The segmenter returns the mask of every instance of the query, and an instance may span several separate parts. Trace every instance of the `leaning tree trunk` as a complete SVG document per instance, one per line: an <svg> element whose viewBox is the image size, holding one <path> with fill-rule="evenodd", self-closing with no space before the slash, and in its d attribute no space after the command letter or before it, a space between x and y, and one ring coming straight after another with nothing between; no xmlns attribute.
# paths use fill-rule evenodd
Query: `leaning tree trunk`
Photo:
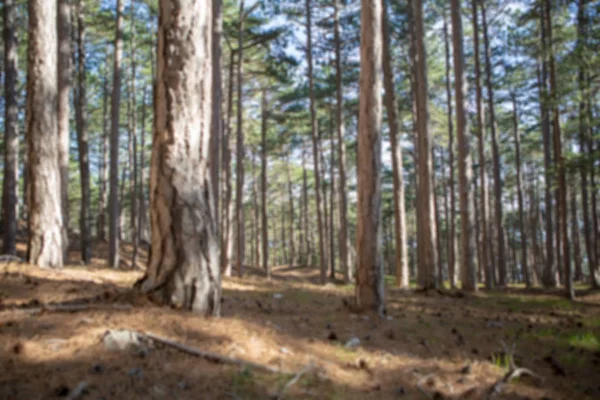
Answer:
<svg viewBox="0 0 600 400"><path fill-rule="evenodd" d="M28 222L29 236L27 259L29 263L44 267L63 267L63 218L61 198L61 177L58 154L59 140L57 121L57 46L47 46L47 41L56 36L57 11L56 2L51 0L29 0L29 19L27 89L26 122L27 150L28 154L27 173L28 177L27 200L29 216Z"/></svg>
<svg viewBox="0 0 600 400"><path fill-rule="evenodd" d="M205 315L219 315L221 299L221 278L219 264L219 247L216 229L217 221L213 199L209 158L210 148L212 101L212 51L211 40L212 10L193 0L174 1L170 0L160 0L161 15L158 36L157 80L155 102L155 126L151 170L151 224L152 236L151 255L145 277L138 284L142 291L154 294L158 300L169 305ZM173 79L172 71L178 71L179 79ZM175 18L184 12L190 18Z"/></svg>
<svg viewBox="0 0 600 400"><path fill-rule="evenodd" d="M382 315L384 310L384 273L381 258L381 185L380 179L381 167L381 118L382 104L381 100L382 38L382 8L380 0L361 0L360 95L357 162L359 166L357 192L357 224L356 239L357 263L356 302L358 307L375 310Z"/></svg>
<svg viewBox="0 0 600 400"><path fill-rule="evenodd" d="M459 202L461 221L461 237L460 241L461 253L461 272L462 288L472 291L477 291L477 277L474 257L475 243L475 237L472 233L473 229L473 201L471 197L473 193L470 188L472 174L466 111L467 105L467 84L465 76L462 21L460 0L451 0L451 14L453 37L453 58L454 64L457 130L458 145L459 189Z"/></svg>
<svg viewBox="0 0 600 400"><path fill-rule="evenodd" d="M383 51L382 60L384 77L385 97L385 103L388 119L392 158L393 189L394 209L394 233L396 253L395 264L396 286L407 289L409 285L407 247L406 244L406 220L404 192L404 179L402 149L398 142L399 129L398 126L398 119L393 78L393 71L389 43L389 31L387 19L387 9L385 1L382 8L382 27Z"/></svg>
<svg viewBox="0 0 600 400"><path fill-rule="evenodd" d="M69 210L68 197L68 183L70 134L69 125L69 96L71 81L71 59L72 55L71 36L71 6L69 0L58 0L57 25L58 47L58 83L57 114L58 134L59 138L58 157L61 176L60 186L61 200L61 205L63 217L62 235L64 256L66 259L68 249ZM45 42L52 39L44 38Z"/></svg>
<svg viewBox="0 0 600 400"><path fill-rule="evenodd" d="M325 283L327 275L327 266L325 260L324 225L321 195L321 181L318 140L319 140L318 124L316 112L316 102L313 75L312 39L311 30L312 30L311 15L312 9L311 4L311 0L306 0L305 5L306 10L307 42L307 57L309 88L311 123L311 131L314 166L315 194L317 218L320 276L321 285Z"/></svg>
<svg viewBox="0 0 600 400"><path fill-rule="evenodd" d="M91 217L90 211L91 203L90 176L89 153L89 144L87 130L87 117L86 68L85 41L84 0L78 0L77 9L77 51L78 55L77 76L77 89L74 96L75 102L77 139L79 154L79 165L81 184L80 234L82 261L87 265L91 260L92 254Z"/></svg>
<svg viewBox="0 0 600 400"><path fill-rule="evenodd" d="M110 161L109 205L109 266L113 268L119 267L119 195L119 126L120 104L121 92L120 88L121 76L121 64L123 33L122 29L123 21L122 15L123 11L123 4L122 0L117 0L117 15L114 51L113 79L111 111Z"/></svg>
<svg viewBox="0 0 600 400"><path fill-rule="evenodd" d="M417 246L419 269L419 284L424 288L433 288L436 284L435 273L436 267L435 263L437 258L436 251L435 222L432 183L432 170L433 172L431 153L432 140L428 125L428 109L426 52L424 40L424 24L422 0L414 0L414 17L416 49L416 74L415 78L416 90L416 116L418 135L417 143L418 155L417 173L418 177L417 227L421 243Z"/></svg>
<svg viewBox="0 0 600 400"><path fill-rule="evenodd" d="M339 236L340 265L344 278L344 282L349 282L352 278L348 252L349 247L348 228L347 214L346 153L343 111L344 104L343 97L341 55L341 45L339 21L339 0L334 0L334 28L336 79L336 119L339 173L340 177L338 186L339 200L339 221L340 225Z"/></svg>
<svg viewBox="0 0 600 400"><path fill-rule="evenodd" d="M14 0L4 0L4 60L5 64L4 87L5 104L4 127L4 169L2 209L3 233L3 254L16 255L16 238L18 230L18 179L19 137L18 109L17 98L18 64L18 48L16 30L17 9Z"/></svg>
<svg viewBox="0 0 600 400"><path fill-rule="evenodd" d="M503 287L506 283L506 278L507 272L506 267L505 240L503 224L502 188L503 184L500 171L501 165L501 161L496 132L497 128L494 105L494 91L492 81L491 49L490 44L485 2L483 0L481 4L485 54L485 67L486 75L485 79L488 93L488 106L490 114L490 123L492 143L493 166L494 180L494 213L497 238L498 244L497 255L499 278L499 285Z"/></svg>

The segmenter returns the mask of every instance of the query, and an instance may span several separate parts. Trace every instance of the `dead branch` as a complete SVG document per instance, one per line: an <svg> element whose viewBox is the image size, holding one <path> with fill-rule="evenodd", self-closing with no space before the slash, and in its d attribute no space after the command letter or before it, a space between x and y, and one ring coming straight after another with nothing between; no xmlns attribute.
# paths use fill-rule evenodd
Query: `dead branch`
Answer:
<svg viewBox="0 0 600 400"><path fill-rule="evenodd" d="M17 306L0 308L0 312L11 311L22 312L28 314L38 314L44 312L74 312L92 310L128 310L132 308L132 306L128 304L114 304L110 305L98 304L47 304L37 307L21 307Z"/></svg>
<svg viewBox="0 0 600 400"><path fill-rule="evenodd" d="M188 354L203 358L209 361L220 363L231 364L277 374L294 374L291 372L268 366L225 356L218 354L204 351L166 338L154 334L150 332L140 333L140 334L154 341L171 347Z"/></svg>
<svg viewBox="0 0 600 400"><path fill-rule="evenodd" d="M285 394L287 390L297 382L302 376L302 375L311 370L314 368L313 362L312 361L300 371L286 384L277 398L277 400L283 400Z"/></svg>
<svg viewBox="0 0 600 400"><path fill-rule="evenodd" d="M541 377L530 370L526 368L517 368L512 370L505 374L503 378L499 380L493 385L489 389L485 398L487 400L492 400L495 396L500 394L505 384L521 376L530 376L540 382L543 381Z"/></svg>

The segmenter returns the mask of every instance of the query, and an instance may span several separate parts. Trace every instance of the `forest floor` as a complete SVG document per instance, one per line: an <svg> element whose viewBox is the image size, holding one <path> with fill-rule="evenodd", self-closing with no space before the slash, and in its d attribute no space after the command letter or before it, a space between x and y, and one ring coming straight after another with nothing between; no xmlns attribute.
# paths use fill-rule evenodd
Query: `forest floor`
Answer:
<svg viewBox="0 0 600 400"><path fill-rule="evenodd" d="M491 387L509 371L512 350L515 364L535 372L542 380L522 377L507 384L495 398L510 399L600 399L600 293L581 292L576 302L570 302L555 292L514 288L472 295L455 292L386 290L387 318L351 312L344 300L352 297L352 287L338 283L317 286L317 270L304 268L276 267L273 280L268 282L260 270L247 269L245 278L225 278L222 318L200 318L190 313L155 306L129 290L144 271L140 269L105 269L103 259L96 259L88 268L72 263L61 270L41 269L14 261L0 263L0 399L84 398L89 399L311 399L485 399ZM275 368L282 372L261 372L255 369L210 361L156 343L138 352L108 351L102 343L106 331L115 329L125 329L158 335L198 349ZM69 311L59 309L58 304L83 305Z"/></svg>

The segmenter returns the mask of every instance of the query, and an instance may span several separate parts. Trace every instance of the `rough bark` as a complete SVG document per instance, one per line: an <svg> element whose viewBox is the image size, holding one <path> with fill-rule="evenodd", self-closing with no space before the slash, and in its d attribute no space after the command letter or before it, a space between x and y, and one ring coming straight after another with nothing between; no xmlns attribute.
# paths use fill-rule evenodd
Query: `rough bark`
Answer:
<svg viewBox="0 0 600 400"><path fill-rule="evenodd" d="M244 191L244 144L243 121L243 74L244 50L243 46L244 34L244 0L240 0L239 13L238 44L237 51L238 55L237 68L237 114L236 147L236 202L235 200L236 254L238 275L242 277L245 258L245 240L243 199Z"/></svg>
<svg viewBox="0 0 600 400"><path fill-rule="evenodd" d="M382 9L381 0L361 0L360 90L360 94L357 161L358 165L356 250L357 258L356 302L359 307L373 310L382 315L384 307L384 274L381 256L381 185L380 181L381 165L381 122L382 104L380 95L382 83L381 71L382 49Z"/></svg>
<svg viewBox="0 0 600 400"><path fill-rule="evenodd" d="M63 218L61 196L61 174L58 155L59 141L57 118L57 96L57 46L47 46L48 38L56 37L57 19L57 9L56 2L49 0L29 0L28 64L27 81L26 129L28 158L27 169L27 199L29 215L28 223L29 237L27 256L28 262L42 267L51 267L58 268L63 266Z"/></svg>
<svg viewBox="0 0 600 400"><path fill-rule="evenodd" d="M418 134L417 143L418 160L417 167L418 180L417 211L417 229L422 242L417 245L419 269L419 284L424 288L432 288L436 286L435 273L436 267L435 262L437 258L436 249L434 203L431 178L433 169L431 155L432 138L428 126L428 108L426 54L422 0L414 0L414 18L416 49L416 75L415 79L416 89L416 117Z"/></svg>
<svg viewBox="0 0 600 400"><path fill-rule="evenodd" d="M524 204L523 195L522 172L520 146L520 137L518 113L516 94L511 93L511 95L513 106L513 130L515 145L515 151L516 173L519 216L519 223L521 251L521 267L524 277L526 285L528 288L532 285L529 266L528 267L527 249L528 245L527 238L527 233L525 229Z"/></svg>
<svg viewBox="0 0 600 400"><path fill-rule="evenodd" d="M491 48L489 38L489 33L485 2L481 0L482 20L482 25L484 38L485 56L485 79L488 95L488 106L490 114L490 125L493 162L494 186L494 215L498 245L497 252L497 263L499 275L498 284L503 287L506 283L506 268L505 241L503 225L503 215L502 196L503 184L500 170L501 166L501 162L497 137L497 123L495 115L495 108L494 91L492 79Z"/></svg>
<svg viewBox="0 0 600 400"><path fill-rule="evenodd" d="M450 219L448 225L448 260L449 280L452 288L456 288L456 209L455 186L454 179L455 175L454 162L454 132L452 100L450 71L451 67L449 39L448 27L446 14L444 11L443 30L444 32L446 77L445 81L447 101L448 140L449 164L449 181L448 183L450 195Z"/></svg>
<svg viewBox="0 0 600 400"><path fill-rule="evenodd" d="M58 88L57 111L57 118L59 142L58 152L59 164L61 179L60 183L61 205L63 216L63 230L62 235L64 256L66 259L68 249L69 210L68 195L68 183L70 134L69 125L69 98L71 82L71 59L72 55L71 34L71 7L70 0L58 0L57 24L58 50Z"/></svg>
<svg viewBox="0 0 600 400"><path fill-rule="evenodd" d="M119 126L121 87L121 65L123 34L123 4L122 0L117 0L117 11L115 33L113 68L113 80L111 110L110 160L109 204L109 266L113 268L119 268L119 210L120 208L119 201Z"/></svg>
<svg viewBox="0 0 600 400"><path fill-rule="evenodd" d="M347 197L346 168L346 153L345 136L343 112L344 106L342 80L341 41L340 37L339 16L340 0L334 0L334 30L335 52L336 82L336 119L339 178L338 190L339 198L339 225L340 223L339 236L340 266L343 274L345 283L351 281L352 277L348 253L349 244L347 214Z"/></svg>
<svg viewBox="0 0 600 400"><path fill-rule="evenodd" d="M396 254L395 261L395 266L396 286L406 289L409 287L408 262L406 240L406 223L403 164L402 149L398 142L399 131L397 109L393 76L394 75L389 45L389 31L387 19L387 8L385 0L383 0L382 15L382 24L383 54L382 62L383 66L385 97L385 104L388 122L392 156L393 193L394 205L394 234Z"/></svg>
<svg viewBox="0 0 600 400"><path fill-rule="evenodd" d="M489 239L488 226L488 211L487 207L488 197L488 186L486 176L486 160L484 148L484 132L485 128L483 106L483 98L481 80L479 33L479 24L477 6L478 0L471 0L472 11L474 49L474 59L475 75L476 97L477 119L476 129L478 140L480 197L481 196L479 217L480 221L479 234L479 241L482 254L481 257L482 261L479 266L480 269L484 269L486 290L492 289L494 284L492 264L489 262L490 256L488 243Z"/></svg>
<svg viewBox="0 0 600 400"><path fill-rule="evenodd" d="M92 253L91 218L91 201L90 178L89 151L89 143L87 131L87 104L86 81L87 77L86 64L85 43L84 0L78 0L77 7L77 52L78 56L77 73L77 88L74 94L76 117L77 140L79 156L79 168L81 184L80 230L81 256L83 262L87 264L91 261Z"/></svg>
<svg viewBox="0 0 600 400"><path fill-rule="evenodd" d="M16 255L16 240L18 229L17 219L18 215L18 200L19 136L17 93L18 71L18 46L16 32L17 9L14 0L5 0L3 5L4 23L4 96L5 104L4 127L4 164L2 217L3 227L3 254Z"/></svg>
<svg viewBox="0 0 600 400"><path fill-rule="evenodd" d="M565 165L565 160L562 153L562 143L559 108L558 106L556 76L554 56L554 50L551 13L552 13L550 0L546 0L545 15L549 47L549 66L550 88L550 96L552 103L552 121L554 145L554 155L557 166L558 184L558 202L557 206L560 223L556 223L560 226L562 251L562 268L564 272L564 276L566 295L571 299L575 298L570 260L570 254L567 219L567 195Z"/></svg>
<svg viewBox="0 0 600 400"><path fill-rule="evenodd" d="M153 293L161 302L204 315L219 315L221 299L221 279L219 265L219 249L209 161L212 111L212 48L211 43L212 9L199 2L188 0L179 1L161 0L158 39L157 81L155 103L155 124L151 170L151 217L152 237L151 254L146 275L139 284L141 291ZM189 18L176 18L184 13Z"/></svg>
<svg viewBox="0 0 600 400"><path fill-rule="evenodd" d="M319 139L318 124L316 112L316 102L314 86L313 73L312 38L312 28L311 15L312 11L311 0L305 0L307 36L307 64L308 68L307 72L309 84L310 110L311 118L311 129L312 145L314 166L315 194L317 217L318 239L320 278L321 284L325 283L327 275L327 266L325 260L324 225L321 194L321 180L318 143Z"/></svg>

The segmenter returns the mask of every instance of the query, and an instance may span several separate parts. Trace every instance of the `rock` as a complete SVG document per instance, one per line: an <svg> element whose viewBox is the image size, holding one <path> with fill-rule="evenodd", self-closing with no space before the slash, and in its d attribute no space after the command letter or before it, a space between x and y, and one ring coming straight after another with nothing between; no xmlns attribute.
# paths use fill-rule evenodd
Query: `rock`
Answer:
<svg viewBox="0 0 600 400"><path fill-rule="evenodd" d="M121 351L131 349L138 349L144 346L142 344L142 339L141 335L136 332L127 330L108 330L104 335L102 339L105 349L112 351Z"/></svg>
<svg viewBox="0 0 600 400"><path fill-rule="evenodd" d="M355 337L346 342L345 345L346 348L354 348L359 346L361 342L359 338Z"/></svg>
<svg viewBox="0 0 600 400"><path fill-rule="evenodd" d="M82 381L77 384L77 385L69 394L67 397L67 400L76 400L89 393L88 389L89 385L87 381Z"/></svg>

